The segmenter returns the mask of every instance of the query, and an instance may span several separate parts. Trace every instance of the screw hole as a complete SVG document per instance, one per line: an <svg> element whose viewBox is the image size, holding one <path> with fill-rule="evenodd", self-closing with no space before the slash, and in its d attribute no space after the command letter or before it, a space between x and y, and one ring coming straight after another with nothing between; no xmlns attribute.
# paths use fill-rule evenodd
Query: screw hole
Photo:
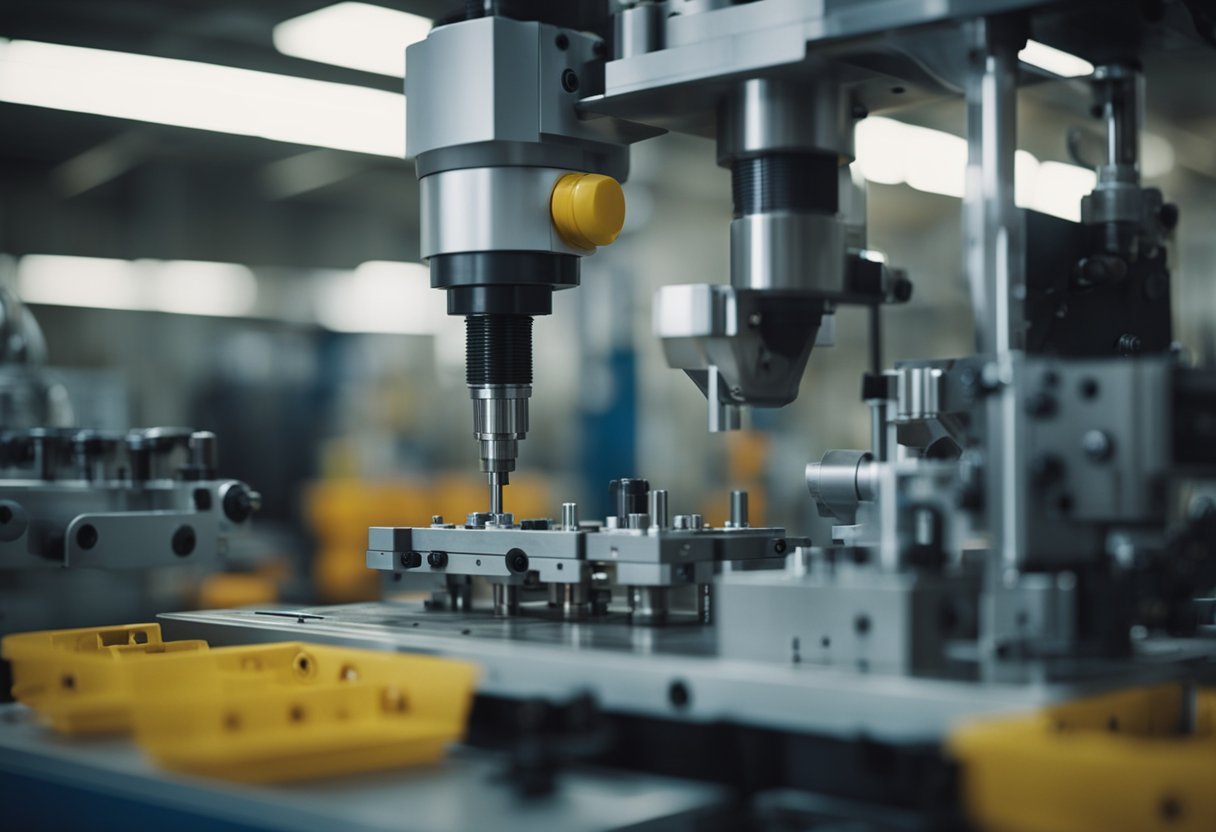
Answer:
<svg viewBox="0 0 1216 832"><path fill-rule="evenodd" d="M239 715L234 712L228 712L224 718L224 728L229 731L236 731L240 729L241 725L241 721Z"/></svg>
<svg viewBox="0 0 1216 832"><path fill-rule="evenodd" d="M298 675L302 677L306 677L311 676L314 670L314 664L310 656L305 653L298 653L294 659L293 665Z"/></svg>
<svg viewBox="0 0 1216 832"><path fill-rule="evenodd" d="M61 679L61 686L66 690L74 690L76 687L76 677L72 674L64 674Z"/></svg>
<svg viewBox="0 0 1216 832"><path fill-rule="evenodd" d="M349 682L356 681L361 677L356 667L352 665L346 665L341 669L339 677L340 681Z"/></svg>
<svg viewBox="0 0 1216 832"><path fill-rule="evenodd" d="M78 530L76 535L77 545L83 550L90 550L95 547L99 540L99 534L95 526L91 524L84 524Z"/></svg>
<svg viewBox="0 0 1216 832"><path fill-rule="evenodd" d="M289 718L292 723L300 723L304 721L306 713L303 707L299 705L293 705L289 711Z"/></svg>
<svg viewBox="0 0 1216 832"><path fill-rule="evenodd" d="M1098 395L1100 387L1097 381L1092 378L1086 378L1081 381L1079 387L1079 392L1081 397L1086 400L1092 400Z"/></svg>
<svg viewBox="0 0 1216 832"><path fill-rule="evenodd" d="M670 683L668 691L668 697L672 706L678 709L682 709L688 706L691 700L691 692L686 683L680 680L676 680Z"/></svg>
<svg viewBox="0 0 1216 832"><path fill-rule="evenodd" d="M576 92L579 87L579 79L577 74L571 69L565 69L561 76L561 83L564 90L571 93Z"/></svg>
<svg viewBox="0 0 1216 832"><path fill-rule="evenodd" d="M1160 813L1163 819L1169 822L1177 821L1182 815L1182 805L1178 798L1173 796L1165 796L1162 800L1160 806Z"/></svg>
<svg viewBox="0 0 1216 832"><path fill-rule="evenodd" d="M382 694L381 703L383 710L390 713L404 713L408 711L408 701L405 695L399 689L393 688L386 688Z"/></svg>
<svg viewBox="0 0 1216 832"><path fill-rule="evenodd" d="M559 33L555 39L555 44L558 49L565 52L569 47L570 44L568 36L564 33Z"/></svg>

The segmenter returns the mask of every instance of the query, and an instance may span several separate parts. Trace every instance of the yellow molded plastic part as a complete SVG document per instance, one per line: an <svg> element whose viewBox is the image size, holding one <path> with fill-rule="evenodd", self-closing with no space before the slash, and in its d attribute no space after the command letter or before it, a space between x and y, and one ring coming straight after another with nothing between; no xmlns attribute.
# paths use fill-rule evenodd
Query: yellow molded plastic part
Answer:
<svg viewBox="0 0 1216 832"><path fill-rule="evenodd" d="M69 734L109 733L129 730L131 723L131 692L128 670L147 659L188 652L193 653L208 649L205 641L163 641L159 624L150 623L110 627L31 632L4 637L0 652L12 665L14 698L38 712L56 730Z"/></svg>
<svg viewBox="0 0 1216 832"><path fill-rule="evenodd" d="M599 174L573 173L564 175L557 180L551 196L550 208L554 226L564 241L577 248L589 249L610 244L616 240L623 226L625 217L625 201L621 185L611 177Z"/></svg>
<svg viewBox="0 0 1216 832"><path fill-rule="evenodd" d="M981 721L964 726L952 734L948 745L953 756L961 762L964 805L977 829L999 832L1080 832L1089 830L1151 832L1209 832L1216 829L1216 689L1196 692L1192 733L1179 733L1185 709L1185 691L1178 685L1162 685L1093 697L1043 709L1031 715Z"/></svg>
<svg viewBox="0 0 1216 832"><path fill-rule="evenodd" d="M139 665L134 673L136 741L159 763L175 770L249 782L274 782L419 764L439 759L448 744L463 736L476 679L476 669L472 664L439 658L296 643L218 648L194 655L183 654Z"/></svg>

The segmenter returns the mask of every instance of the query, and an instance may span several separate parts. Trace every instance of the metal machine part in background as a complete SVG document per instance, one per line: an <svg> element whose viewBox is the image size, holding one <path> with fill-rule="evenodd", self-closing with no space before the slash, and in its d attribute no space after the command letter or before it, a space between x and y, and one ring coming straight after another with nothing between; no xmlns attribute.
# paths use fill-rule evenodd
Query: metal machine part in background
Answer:
<svg viewBox="0 0 1216 832"><path fill-rule="evenodd" d="M94 430L37 428L5 433L0 442L0 570L62 569L138 569L199 562L214 566L226 551L228 537L244 528L260 503L260 496L242 482L218 478L215 434L183 428L155 428L133 431L124 436Z"/></svg>
<svg viewBox="0 0 1216 832"><path fill-rule="evenodd" d="M876 304L909 299L912 285L902 274L864 257L864 216L848 210L853 184L845 166L853 157L852 135L858 105L850 91L825 71L812 80L802 77L765 77L746 80L726 94L717 109L718 163L731 170L733 214L730 230L730 285L663 286L655 297L655 333L662 341L669 366L683 370L708 398L710 431L738 429L742 406L780 407L794 401L812 348L817 343L830 343L830 327L821 339L821 323L839 303Z"/></svg>
<svg viewBox="0 0 1216 832"><path fill-rule="evenodd" d="M13 428L69 424L74 420L71 403L63 386L46 374L47 346L40 326L31 312L13 292L0 286L0 424Z"/></svg>

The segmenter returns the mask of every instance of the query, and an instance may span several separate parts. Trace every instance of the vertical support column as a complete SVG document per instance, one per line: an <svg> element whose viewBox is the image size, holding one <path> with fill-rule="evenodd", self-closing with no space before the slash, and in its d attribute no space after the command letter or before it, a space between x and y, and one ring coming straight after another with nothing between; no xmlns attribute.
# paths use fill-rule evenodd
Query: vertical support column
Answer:
<svg viewBox="0 0 1216 832"><path fill-rule="evenodd" d="M1025 247L1022 217L1014 198L1017 109L1018 52L1025 43L1025 28L1014 18L982 18L966 25L971 65L966 89L969 153L963 215L965 267L971 291L976 330L977 351L991 359L987 372L992 390L985 409L984 452L986 476L985 515L996 559L990 572L999 575L1005 567L1022 563L1025 552L1025 501L1020 454L1021 427L1012 378L1024 341Z"/></svg>
<svg viewBox="0 0 1216 832"><path fill-rule="evenodd" d="M1015 204L1014 193L1017 132L1017 53L1025 43L1024 30L1010 20L985 18L967 24L971 64L966 88L968 155L964 212L965 269L970 286L976 329L977 352L1001 358L1024 345L1024 234L1022 217Z"/></svg>

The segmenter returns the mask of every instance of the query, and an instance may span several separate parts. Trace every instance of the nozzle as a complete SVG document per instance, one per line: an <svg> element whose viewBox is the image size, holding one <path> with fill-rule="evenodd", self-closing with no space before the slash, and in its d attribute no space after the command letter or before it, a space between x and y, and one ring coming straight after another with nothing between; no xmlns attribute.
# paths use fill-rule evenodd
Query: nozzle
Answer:
<svg viewBox="0 0 1216 832"><path fill-rule="evenodd" d="M480 470L488 475L490 513L502 513L502 489L509 481L509 472L515 470L519 440L525 439L528 428L528 405L532 378L531 317L520 315L471 315L466 318L466 376L474 411L474 435L479 444Z"/></svg>

